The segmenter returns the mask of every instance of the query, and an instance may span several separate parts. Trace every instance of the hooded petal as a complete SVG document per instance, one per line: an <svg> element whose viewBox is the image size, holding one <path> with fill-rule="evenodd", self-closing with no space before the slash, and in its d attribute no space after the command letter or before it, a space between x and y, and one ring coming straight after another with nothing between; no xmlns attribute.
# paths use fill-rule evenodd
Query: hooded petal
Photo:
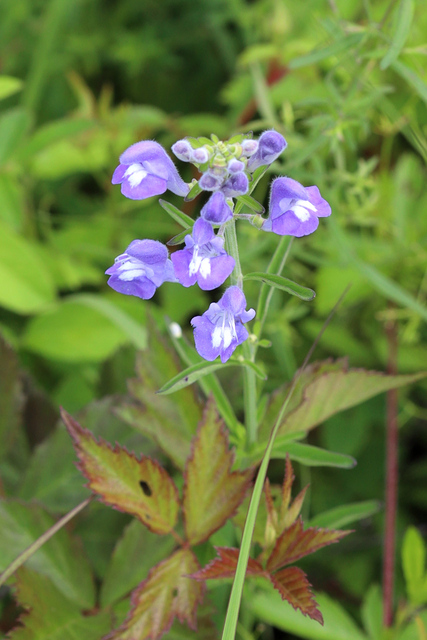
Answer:
<svg viewBox="0 0 427 640"><path fill-rule="evenodd" d="M264 132L260 137L257 151L251 156L248 162L248 170L252 172L260 166L268 165L275 161L281 153L285 150L287 143L284 137L274 130L270 130Z"/></svg>
<svg viewBox="0 0 427 640"><path fill-rule="evenodd" d="M331 215L331 208L328 202L324 199L323 199L317 186L311 186L306 188L307 194L308 192L310 202L315 206L316 210L316 215L319 217L326 217Z"/></svg>
<svg viewBox="0 0 427 640"><path fill-rule="evenodd" d="M153 175L147 174L138 185L132 186L129 180L125 178L121 186L121 191L128 199L139 200L162 194L167 190L167 184L166 180Z"/></svg>
<svg viewBox="0 0 427 640"><path fill-rule="evenodd" d="M313 233L317 228L320 222L314 212L308 211L304 220L297 216L294 211L288 210L278 217L272 220L272 231L279 235L291 235L297 237L301 237Z"/></svg>
<svg viewBox="0 0 427 640"><path fill-rule="evenodd" d="M224 195L222 191L218 191L211 196L201 210L201 217L213 224L221 224L232 218L233 214L227 203Z"/></svg>
<svg viewBox="0 0 427 640"><path fill-rule="evenodd" d="M232 175L224 184L221 189L225 197L235 197L246 194L249 189L249 182L246 173L242 171Z"/></svg>

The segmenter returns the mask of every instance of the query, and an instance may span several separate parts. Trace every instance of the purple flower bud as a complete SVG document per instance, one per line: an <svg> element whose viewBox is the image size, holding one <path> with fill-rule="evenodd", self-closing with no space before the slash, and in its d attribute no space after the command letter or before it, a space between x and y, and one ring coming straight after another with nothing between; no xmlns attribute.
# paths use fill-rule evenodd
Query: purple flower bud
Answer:
<svg viewBox="0 0 427 640"><path fill-rule="evenodd" d="M186 139L182 139L173 144L171 148L175 156L182 161L187 162L191 162L193 158L193 149L190 143Z"/></svg>
<svg viewBox="0 0 427 640"><path fill-rule="evenodd" d="M206 360L213 361L220 355L223 364L230 358L236 347L245 341L249 335L243 324L253 319L256 312L252 309L245 311L246 299L240 288L236 286L232 286L227 289L218 303L212 303L203 315L194 317L191 321L194 331L195 344L197 352Z"/></svg>
<svg viewBox="0 0 427 640"><path fill-rule="evenodd" d="M220 188L222 184L224 179L222 174L215 174L211 171L207 171L200 177L199 184L200 188L206 191L215 191Z"/></svg>
<svg viewBox="0 0 427 640"><path fill-rule="evenodd" d="M232 159L229 163L227 168L229 172L229 173L233 174L238 173L244 170L246 165L242 162L238 160L234 159Z"/></svg>
<svg viewBox="0 0 427 640"><path fill-rule="evenodd" d="M305 188L298 182L288 177L282 177L273 181L271 190L269 210L269 216L262 226L262 230L271 231L279 235L288 235L300 237L310 234L316 230L319 224L318 217L328 217L331 213L331 207L321 196L317 186L312 186Z"/></svg>
<svg viewBox="0 0 427 640"><path fill-rule="evenodd" d="M147 299L152 298L157 288L166 281L176 282L171 261L168 257L168 250L163 244L157 241L146 239L148 240L135 240L127 247L126 251L115 259L115 264L104 272L110 276L108 282L109 286L121 293Z"/></svg>
<svg viewBox="0 0 427 640"><path fill-rule="evenodd" d="M141 141L129 147L120 157L120 163L114 172L112 179L112 184L121 184L121 193L132 200L140 200L157 195L163 194L167 189L178 195L183 196L187 195L189 187L180 177L175 166L161 145L153 141Z"/></svg>
<svg viewBox="0 0 427 640"><path fill-rule="evenodd" d="M210 224L200 217L194 224L192 235L185 236L185 249L173 253L171 258L176 276L181 284L186 287L192 286L197 282L202 290L211 290L220 286L233 271L235 263L234 259L224 251L224 240L216 236Z"/></svg>
<svg viewBox="0 0 427 640"><path fill-rule="evenodd" d="M212 195L201 210L201 217L208 222L215 224L221 224L232 218L233 214L227 203L224 194L220 191L218 191Z"/></svg>
<svg viewBox="0 0 427 640"><path fill-rule="evenodd" d="M249 189L249 183L247 175L243 171L238 173L231 175L229 179L225 182L221 189L225 196L226 197L235 197L246 194Z"/></svg>
<svg viewBox="0 0 427 640"><path fill-rule="evenodd" d="M207 150L206 148L202 147L198 148L193 150L193 162L200 164L202 164L206 163L209 159L210 155Z"/></svg>
<svg viewBox="0 0 427 640"><path fill-rule="evenodd" d="M248 162L248 170L252 172L259 167L262 166L271 164L283 152L287 145L287 143L283 136L274 130L265 131L260 137L258 149L255 154L251 156Z"/></svg>
<svg viewBox="0 0 427 640"><path fill-rule="evenodd" d="M257 140L250 139L246 139L242 141L241 145L242 149L242 153L244 156L249 157L253 155L258 149L259 144Z"/></svg>

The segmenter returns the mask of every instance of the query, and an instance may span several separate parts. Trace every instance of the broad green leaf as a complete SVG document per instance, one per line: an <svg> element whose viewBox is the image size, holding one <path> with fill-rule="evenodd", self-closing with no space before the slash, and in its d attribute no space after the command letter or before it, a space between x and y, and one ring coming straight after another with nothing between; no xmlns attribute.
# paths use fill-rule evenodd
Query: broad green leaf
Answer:
<svg viewBox="0 0 427 640"><path fill-rule="evenodd" d="M27 111L22 108L15 108L0 115L0 165L6 162L10 156L14 154L29 128L31 123L31 119Z"/></svg>
<svg viewBox="0 0 427 640"><path fill-rule="evenodd" d="M210 563L190 576L194 579L203 581L209 579L222 579L234 577L237 565L239 553L239 549L235 548L219 547L215 547L217 555ZM256 560L250 558L248 563L246 575L259 575L265 573L262 565Z"/></svg>
<svg viewBox="0 0 427 640"><path fill-rule="evenodd" d="M423 101L427 104L427 85L425 81L414 71L405 64L398 60L397 60L392 63L391 67L412 87Z"/></svg>
<svg viewBox="0 0 427 640"><path fill-rule="evenodd" d="M325 594L316 594L316 599L324 620L324 626L321 626L315 621L303 616L292 608L285 606L280 596L272 590L253 594L247 601L247 606L258 619L279 629L307 640L367 640L366 636L357 626L353 620L341 606Z"/></svg>
<svg viewBox="0 0 427 640"><path fill-rule="evenodd" d="M379 372L360 369L349 369L345 360L318 362L308 366L298 381L287 411L282 422L279 433L283 435L301 431L307 431L313 428L334 414L356 405L378 394L394 388L398 388L413 383L426 377L427 373L423 372L417 374L392 376ZM267 439L284 398L289 387L285 386L280 389L273 395L260 431L260 439Z"/></svg>
<svg viewBox="0 0 427 640"><path fill-rule="evenodd" d="M17 177L4 173L0 175L0 217L9 227L15 231L21 231L25 210L25 187Z"/></svg>
<svg viewBox="0 0 427 640"><path fill-rule="evenodd" d="M80 546L63 528L57 533L40 549L28 559L27 564L28 568L50 578L58 591L74 603L85 609L91 608L95 603L95 592L90 568ZM10 500L0 502L0 571L4 570L10 563L50 528L54 523L53 518L40 506L33 504L28 505Z"/></svg>
<svg viewBox="0 0 427 640"><path fill-rule="evenodd" d="M177 521L179 506L178 492L173 481L164 469L155 461L143 455L139 458L116 444L114 450L103 438L96 441L91 432L83 428L66 412L62 410L62 417L73 440L75 449L80 461L79 468L88 480L88 487L100 496L102 501L121 511L134 515L153 532L160 534L170 534Z"/></svg>
<svg viewBox="0 0 427 640"><path fill-rule="evenodd" d="M426 551L424 542L422 537L418 530L414 527L409 527L406 532L403 542L402 551L402 563L408 597L412 605L417 606L424 604L427 600L427 575L425 572L425 565Z"/></svg>
<svg viewBox="0 0 427 640"><path fill-rule="evenodd" d="M156 640L162 636L170 627L176 617L182 624L184 620L191 629L195 629L197 608L202 600L205 590L204 585L188 577L199 569L199 565L195 556L189 549L180 549L171 556L154 567L150 572L147 579L132 593L132 608L123 625L110 635L110 640L144 640L148 638Z"/></svg>
<svg viewBox="0 0 427 640"><path fill-rule="evenodd" d="M159 203L166 212L178 223L185 229L190 229L194 226L194 221L191 217L186 214L182 212L176 207L168 202L161 199L159 199Z"/></svg>
<svg viewBox="0 0 427 640"><path fill-rule="evenodd" d="M93 305L86 297L83 301L77 300L65 301L54 306L43 314L36 317L29 322L22 338L22 346L29 350L45 357L69 362L92 361L100 361L105 359L115 352L119 346L129 342L129 332L134 323L132 319L109 303L100 300ZM137 339L138 343L142 342L144 330L138 326ZM126 328L127 336L123 329L123 323ZM115 322L110 316L115 315Z"/></svg>
<svg viewBox="0 0 427 640"><path fill-rule="evenodd" d="M372 585L369 589L363 602L361 610L361 614L364 626L369 635L370 640L381 640L384 628L382 623L383 617L382 591L378 585Z"/></svg>
<svg viewBox="0 0 427 640"><path fill-rule="evenodd" d="M192 453L186 465L183 504L186 537L190 544L195 545L205 540L222 526L229 518L233 516L244 497L252 475L252 469L241 472L231 470L234 460L234 455L229 449L228 435L224 424L218 415L213 401L209 400L204 415L192 444Z"/></svg>
<svg viewBox="0 0 427 640"><path fill-rule="evenodd" d="M111 615L107 612L89 615L82 611L90 608L83 605L79 607L65 597L53 582L46 577L33 572L21 570L18 579L18 589L17 596L19 604L29 610L20 619L21 626L16 627L9 635L10 640L75 640L79 638L86 640L97 640L111 630Z"/></svg>
<svg viewBox="0 0 427 640"><path fill-rule="evenodd" d="M62 140L69 137L71 138L79 134L97 126L94 120L79 118L77 119L68 117L63 119L53 121L37 129L20 153L20 158L25 159Z"/></svg>
<svg viewBox="0 0 427 640"><path fill-rule="evenodd" d="M0 459L6 456L15 444L19 436L19 431L21 419L21 412L24 400L21 377L17 357L11 347L0 335L0 440L1 444L0 451Z"/></svg>
<svg viewBox="0 0 427 640"><path fill-rule="evenodd" d="M266 378L265 374L259 367L249 360L231 360L226 363L202 361L190 366L186 369L175 376L160 388L158 393L164 395L173 393L192 384L201 378L219 369L223 369L233 366L248 367L253 370L260 379L265 380Z"/></svg>
<svg viewBox="0 0 427 640"><path fill-rule="evenodd" d="M237 197L237 201L243 205L254 211L254 212L262 214L265 210L263 206L255 199L252 196L248 195L242 195L244 196L239 196Z"/></svg>
<svg viewBox="0 0 427 640"><path fill-rule="evenodd" d="M380 69L385 70L391 64L396 61L406 41L409 34L413 18L414 6L413 0L401 0L397 11L395 14L395 22L391 45L389 49L380 64Z"/></svg>
<svg viewBox="0 0 427 640"><path fill-rule="evenodd" d="M186 388L170 397L157 395L157 391L171 374L179 371L180 367L174 355L172 346L160 335L153 322L149 322L148 329L150 341L148 349L138 354L136 365L137 377L128 382L132 402L123 403L117 411L120 418L155 442L170 458L178 468L183 469L190 452L190 443L202 414L202 409L197 399L194 388Z"/></svg>
<svg viewBox="0 0 427 640"><path fill-rule="evenodd" d="M288 601L295 610L299 610L303 614L323 625L323 618L311 591L311 586L304 572L297 567L288 567L277 572L269 577L274 587L280 594L283 600Z"/></svg>
<svg viewBox="0 0 427 640"><path fill-rule="evenodd" d="M126 528L123 535L117 542L101 588L100 601L102 608L109 606L122 598L139 584L142 580L146 579L150 569L156 564L166 558L173 550L175 543L172 537L166 537L160 538L142 526L138 520L133 520Z"/></svg>
<svg viewBox="0 0 427 640"><path fill-rule="evenodd" d="M309 525L315 527L319 527L336 528L341 527L371 516L377 513L381 508L381 503L374 500L365 501L341 506L331 509L320 514L311 519Z"/></svg>
<svg viewBox="0 0 427 640"><path fill-rule="evenodd" d="M36 249L31 243L12 231L5 223L0 222L0 305L11 311L21 314L33 313L41 310L54 300L55 292L51 276L40 258Z"/></svg>
<svg viewBox="0 0 427 640"><path fill-rule="evenodd" d="M314 299L316 294L313 290L302 286L280 275L266 274L262 272L253 272L255 273L250 273L244 276L244 281L253 280L262 282L272 287L274 287L287 292L305 301L310 301Z"/></svg>
<svg viewBox="0 0 427 640"><path fill-rule="evenodd" d="M21 90L23 86L23 82L21 79L10 76L4 75L0 75L0 101L8 97Z"/></svg>
<svg viewBox="0 0 427 640"><path fill-rule="evenodd" d="M314 446L301 443L290 442L286 444L273 445L271 459L284 459L288 454L291 459L307 466L327 466L343 468L353 468L356 464L356 460L352 457L348 455L334 452Z"/></svg>
<svg viewBox="0 0 427 640"><path fill-rule="evenodd" d="M317 63L332 56L339 54L341 54L351 48L357 46L364 36L364 34L355 34L353 33L338 39L331 44L323 48L315 50L310 53L303 56L292 59L288 65L290 69L296 69L305 66Z"/></svg>

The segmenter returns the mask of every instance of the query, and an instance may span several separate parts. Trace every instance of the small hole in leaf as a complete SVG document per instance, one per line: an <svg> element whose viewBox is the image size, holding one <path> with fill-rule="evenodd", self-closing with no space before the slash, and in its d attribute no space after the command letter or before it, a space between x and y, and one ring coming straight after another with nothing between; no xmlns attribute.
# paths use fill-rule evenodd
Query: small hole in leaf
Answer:
<svg viewBox="0 0 427 640"><path fill-rule="evenodd" d="M142 490L145 496L149 497L152 495L152 491L149 485L146 481L142 480L140 480L139 483Z"/></svg>
<svg viewBox="0 0 427 640"><path fill-rule="evenodd" d="M178 595L178 590L179 589L175 588L172 593L173 598L176 598Z"/></svg>

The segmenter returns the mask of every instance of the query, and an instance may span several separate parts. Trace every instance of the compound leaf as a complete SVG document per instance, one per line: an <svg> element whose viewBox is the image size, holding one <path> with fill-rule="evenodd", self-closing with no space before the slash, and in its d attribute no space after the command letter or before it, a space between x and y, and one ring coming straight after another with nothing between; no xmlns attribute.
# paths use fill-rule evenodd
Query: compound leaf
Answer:
<svg viewBox="0 0 427 640"><path fill-rule="evenodd" d="M303 614L308 616L323 625L323 617L317 606L316 602L311 591L311 586L304 572L300 569L296 567L288 567L280 571L269 577L273 585L279 592L283 600L287 600L296 610L299 609Z"/></svg>
<svg viewBox="0 0 427 640"><path fill-rule="evenodd" d="M159 534L167 534L171 532L176 523L179 509L178 493L174 482L163 468L155 461L143 455L139 459L133 454L116 444L114 448L101 438L97 441L90 431L83 428L66 412L62 410L62 417L73 440L75 449L80 461L78 467L88 480L88 487L94 492L100 495L103 502L137 517L152 531Z"/></svg>
<svg viewBox="0 0 427 640"><path fill-rule="evenodd" d="M198 580L232 578L234 577L236 570L239 553L239 549L235 548L219 547L215 547L218 556L203 568L190 576L194 579ZM246 575L262 575L264 572L262 565L256 560L249 558Z"/></svg>

